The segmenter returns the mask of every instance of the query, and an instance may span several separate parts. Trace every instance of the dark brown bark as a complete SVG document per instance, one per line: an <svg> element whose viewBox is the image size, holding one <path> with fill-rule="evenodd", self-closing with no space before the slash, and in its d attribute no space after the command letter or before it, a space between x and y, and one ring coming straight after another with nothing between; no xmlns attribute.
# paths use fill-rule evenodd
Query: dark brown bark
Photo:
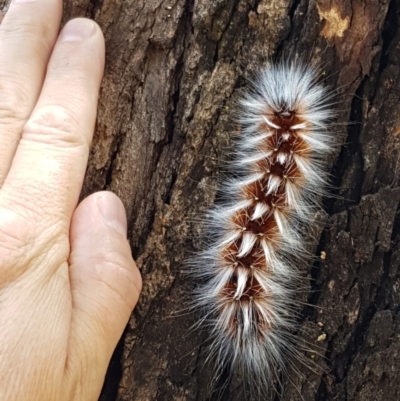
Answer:
<svg viewBox="0 0 400 401"><path fill-rule="evenodd" d="M399 0L74 0L65 2L65 20L78 16L94 18L104 30L107 46L107 64L101 95L97 127L82 196L101 189L110 189L119 195L127 208L130 242L144 281L141 298L111 363L101 401L207 400L211 370L203 367L205 332L187 332L197 317L182 311L190 300L193 284L180 273L185 260L199 245L200 224L195 219L213 202L220 165L231 148L231 133L237 129L234 118L235 102L266 60L282 57L298 57L322 64L328 85L338 89L339 113L335 134L343 136L343 148L330 160L338 198L327 199L326 208L331 217L326 219L316 254L325 256L309 268L310 290L307 301L314 306L305 308L301 317L302 336L324 355L306 353L316 364L315 373L303 370L305 378L292 373L287 378L282 400L355 401L400 399L400 273L400 221L398 215L400 196L400 61ZM244 400L243 393L234 381L223 394L223 400Z"/></svg>

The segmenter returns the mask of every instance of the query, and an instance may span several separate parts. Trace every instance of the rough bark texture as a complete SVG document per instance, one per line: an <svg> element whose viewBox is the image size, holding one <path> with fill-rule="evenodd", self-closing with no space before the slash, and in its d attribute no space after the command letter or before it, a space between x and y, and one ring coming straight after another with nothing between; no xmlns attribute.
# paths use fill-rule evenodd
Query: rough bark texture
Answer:
<svg viewBox="0 0 400 401"><path fill-rule="evenodd" d="M99 107L98 122L82 196L104 188L114 191L122 198L128 213L130 242L144 281L143 293L110 366L100 401L212 400L208 390L212 371L203 366L205 333L188 331L197 317L182 311L187 305L194 284L180 273L185 260L199 245L201 229L198 217L213 201L220 167L231 147L231 133L238 129L234 119L235 102L266 60L282 57L298 57L322 64L327 83L338 90L339 114L335 131L344 138L342 150L330 161L337 198L326 200L326 209L331 217L323 219L326 228L316 230L320 241L314 252L321 258L309 269L310 292L307 300L312 306L305 308L301 316L301 335L312 351L304 355L315 362L314 373L299 366L304 376L291 373L286 377L282 400L355 401L400 400L400 219L398 213L400 197L400 59L399 0L71 0L65 2L65 20L78 16L94 18L104 30L107 46L107 63ZM223 400L244 400L246 396L234 379L222 395Z"/></svg>

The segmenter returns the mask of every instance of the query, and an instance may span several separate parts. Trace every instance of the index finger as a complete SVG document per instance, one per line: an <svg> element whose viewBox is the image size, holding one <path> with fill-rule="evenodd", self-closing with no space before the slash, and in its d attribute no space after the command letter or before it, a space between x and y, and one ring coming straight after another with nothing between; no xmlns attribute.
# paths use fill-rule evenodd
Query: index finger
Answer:
<svg viewBox="0 0 400 401"><path fill-rule="evenodd" d="M57 42L50 60L43 88L37 104L24 128L23 133L9 172L0 193L0 206L16 213L30 224L40 223L42 230L61 223L62 230L69 229L70 218L77 203L85 171L95 123L98 95L104 67L104 41L100 28L92 21L84 19L77 19L69 22L63 30Z"/></svg>

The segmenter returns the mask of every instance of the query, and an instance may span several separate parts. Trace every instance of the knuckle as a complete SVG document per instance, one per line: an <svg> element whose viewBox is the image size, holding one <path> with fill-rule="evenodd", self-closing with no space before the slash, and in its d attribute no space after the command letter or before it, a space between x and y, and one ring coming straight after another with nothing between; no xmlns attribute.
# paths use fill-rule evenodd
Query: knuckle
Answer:
<svg viewBox="0 0 400 401"><path fill-rule="evenodd" d="M35 25L26 20L26 16L25 18L22 12L21 17L18 21L18 23L4 23L2 26L2 36L8 38L8 40L14 40L15 38L22 39L27 39L31 34L32 28L35 29Z"/></svg>
<svg viewBox="0 0 400 401"><path fill-rule="evenodd" d="M132 258L124 255L120 252L110 250L100 255L98 261L101 266L101 269L104 273L105 269L108 273L103 276L102 281L120 298L130 307L131 299L139 296L142 286L142 282L141 277L135 263Z"/></svg>
<svg viewBox="0 0 400 401"><path fill-rule="evenodd" d="M0 212L1 225L0 226L0 276L4 281L12 280L22 274L25 269L27 260L31 254L31 250L34 245L35 240L35 236L33 235L31 225L27 223L26 218L12 211L3 208Z"/></svg>
<svg viewBox="0 0 400 401"><path fill-rule="evenodd" d="M47 222L37 220L36 210L32 213L28 210L23 211L16 208L7 208L3 206L0 209L0 283L14 281L29 269L46 265L51 261L50 265L58 266L63 262L67 260L69 252L69 242L67 236L63 236L62 224L49 225L46 229Z"/></svg>
<svg viewBox="0 0 400 401"><path fill-rule="evenodd" d="M23 140L38 142L58 147L73 147L90 146L83 134L79 119L72 109L67 107L56 105L49 105L42 107L34 113L25 125L24 129Z"/></svg>
<svg viewBox="0 0 400 401"><path fill-rule="evenodd" d="M5 20L1 27L1 37L10 42L30 43L32 45L23 48L24 53L32 54L41 46L48 46L48 42L52 37L52 23L51 19L39 18L32 13L20 13L17 19L14 18L9 20Z"/></svg>
<svg viewBox="0 0 400 401"><path fill-rule="evenodd" d="M27 106L28 102L28 98L26 92L20 86L20 85L10 82L6 85L5 83L0 84L0 125L22 125L28 116L28 108ZM2 78L3 83L7 78Z"/></svg>

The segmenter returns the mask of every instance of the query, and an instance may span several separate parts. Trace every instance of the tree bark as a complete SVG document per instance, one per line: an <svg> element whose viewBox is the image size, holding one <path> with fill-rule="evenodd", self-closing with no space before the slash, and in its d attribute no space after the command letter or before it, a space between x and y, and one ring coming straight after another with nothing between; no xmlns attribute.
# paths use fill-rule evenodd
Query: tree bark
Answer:
<svg viewBox="0 0 400 401"><path fill-rule="evenodd" d="M100 98L96 133L81 197L102 189L109 189L119 195L127 208L130 244L143 277L143 293L111 362L100 401L213 400L217 397L208 393L212 372L204 363L207 332L189 331L197 316L186 311L194 284L181 273L185 260L199 247L201 235L200 215L213 203L221 165L232 148L231 134L239 129L235 120L236 102L267 60L295 57L321 65L328 84L336 91L339 113L333 134L343 136L343 146L330 160L335 196L324 203L330 217L320 216L324 226L314 230L320 244L313 250L319 259L308 269L310 289L300 320L299 342L304 341L311 350L304 355L316 364L310 372L299 366L302 375L291 372L284 376L285 385L281 400L356 401L400 400L400 272L400 218L398 212L400 197L400 39L399 22L400 0L71 0L65 2L64 22L72 17L85 16L95 19L103 29L107 47L106 69ZM234 379L221 395L223 400L245 400L245 393Z"/></svg>

